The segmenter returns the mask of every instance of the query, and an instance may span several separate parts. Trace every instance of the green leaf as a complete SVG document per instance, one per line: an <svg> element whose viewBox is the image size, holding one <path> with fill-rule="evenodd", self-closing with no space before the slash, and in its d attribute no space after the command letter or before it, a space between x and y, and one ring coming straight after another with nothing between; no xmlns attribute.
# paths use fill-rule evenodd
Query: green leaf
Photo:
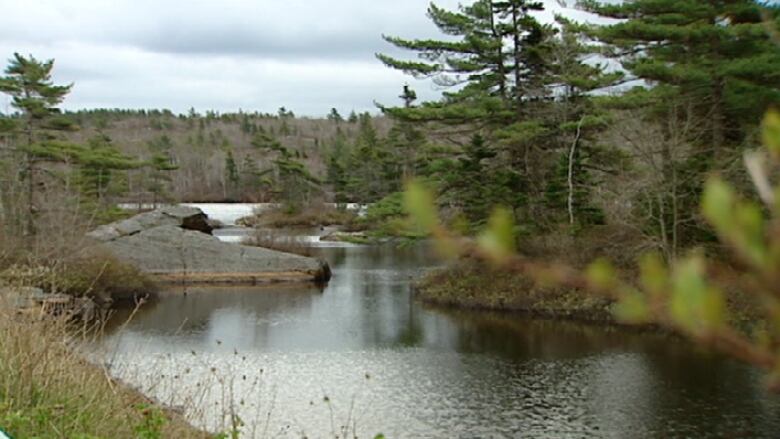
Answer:
<svg viewBox="0 0 780 439"><path fill-rule="evenodd" d="M763 143L775 160L780 159L780 113L776 110L770 110L766 115L763 122L762 133Z"/></svg>
<svg viewBox="0 0 780 439"><path fill-rule="evenodd" d="M591 285L591 287L600 290L609 290L614 288L618 283L618 278L615 270L611 263L605 259L599 259L591 264L586 271L586 275Z"/></svg>
<svg viewBox="0 0 780 439"><path fill-rule="evenodd" d="M620 321L631 324L638 324L645 323L650 320L651 315L649 305L645 296L638 292L632 292L623 295L614 307L613 312Z"/></svg>
<svg viewBox="0 0 780 439"><path fill-rule="evenodd" d="M478 241L479 246L493 258L499 260L510 257L515 251L514 221L513 216L510 210L503 208L497 208L489 219L487 229L479 236Z"/></svg>
<svg viewBox="0 0 780 439"><path fill-rule="evenodd" d="M753 203L740 203L735 210L735 214L738 226L733 232L736 238L736 244L744 256L755 266L759 268L765 268L768 260L768 250L765 241L765 224L763 214L759 206Z"/></svg>
<svg viewBox="0 0 780 439"><path fill-rule="evenodd" d="M649 295L654 298L659 298L667 295L668 281L668 273L664 262L661 256L655 253L650 253L642 256L639 263L640 271L640 281L642 286Z"/></svg>
<svg viewBox="0 0 780 439"><path fill-rule="evenodd" d="M726 308L725 297L722 292L707 284L705 276L705 262L701 256L692 256L682 261L675 267L673 275L673 294L670 305L671 316L674 322L682 328L695 334L701 334L722 326L726 320Z"/></svg>
<svg viewBox="0 0 780 439"><path fill-rule="evenodd" d="M737 200L737 196L731 186L717 178L712 178L707 182L702 203L702 212L707 219L715 228L719 236L733 245L747 262L759 268L765 268L768 260L768 250L765 241L765 222L762 210L756 203Z"/></svg>
<svg viewBox="0 0 780 439"><path fill-rule="evenodd" d="M735 201L735 195L733 189L719 178L715 177L708 180L705 186L702 204L702 211L706 219L712 223L721 235L727 236L732 229L734 224L733 209Z"/></svg>
<svg viewBox="0 0 780 439"><path fill-rule="evenodd" d="M427 189L418 181L411 181L407 186L404 195L404 207L406 211L410 216L414 224L422 231L428 233L432 233L439 225L439 220L436 208L434 195L431 191Z"/></svg>

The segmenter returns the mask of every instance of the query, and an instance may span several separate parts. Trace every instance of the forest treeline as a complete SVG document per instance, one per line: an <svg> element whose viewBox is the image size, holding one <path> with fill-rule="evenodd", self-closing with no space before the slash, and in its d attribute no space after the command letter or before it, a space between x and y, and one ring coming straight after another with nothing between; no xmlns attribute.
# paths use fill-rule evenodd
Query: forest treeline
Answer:
<svg viewBox="0 0 780 439"><path fill-rule="evenodd" d="M617 5L580 1L582 9L613 20L602 26L579 24L558 16L555 23L541 23L535 17L544 4L525 0L478 0L450 11L431 4L427 14L443 35L440 40L383 36L389 44L408 51L410 56L398 59L378 53L380 62L418 78L430 78L446 90L438 102L418 102L412 86L400 89L400 104L381 103L382 117L353 113L343 116L335 109L324 119L301 118L282 107L277 114L196 112L176 115L168 111L95 110L64 113L56 110L71 88L52 83L53 62L15 55L0 82L0 90L11 96L16 113L0 118L2 214L4 222L18 225L20 231L34 233L32 220L51 208L45 194L65 193L86 212L108 210L118 201L276 201L299 207L315 201L382 203L389 215L400 215L400 194L404 181L418 177L436 190L440 209L451 226L467 233L482 227L496 206L509 207L520 235L579 235L606 228L615 246L658 249L671 260L684 248L712 241L713 234L698 215L698 202L706 175L717 172L744 189L749 179L740 164L744 152L759 146L758 130L762 114L780 101L780 60L771 25L778 21L777 7L748 0L730 2L643 0Z"/></svg>
<svg viewBox="0 0 780 439"><path fill-rule="evenodd" d="M439 194L438 203L472 226L482 224L496 205L509 207L521 234L578 233L608 225L612 242L625 254L634 243L637 248L658 250L671 260L684 248L712 241L713 235L697 212L705 176L716 171L743 188L749 179L741 166L743 153L761 145L757 133L764 111L780 102L780 56L773 31L778 19L778 7L747 0L733 2L642 0L615 5L592 1L580 2L583 9L614 21L602 26L578 24L558 16L554 24L541 24L533 15L544 7L540 2L521 0L499 1L483 0L450 12L431 4L428 16L448 39L420 40L384 36L389 43L418 55L402 59L377 55L387 65L418 77L431 77L439 84L453 87L441 101L384 109L409 132L421 125L458 140L448 144L459 153L438 159L414 154L425 149L411 147L413 159L422 158L416 172L432 181Z"/></svg>

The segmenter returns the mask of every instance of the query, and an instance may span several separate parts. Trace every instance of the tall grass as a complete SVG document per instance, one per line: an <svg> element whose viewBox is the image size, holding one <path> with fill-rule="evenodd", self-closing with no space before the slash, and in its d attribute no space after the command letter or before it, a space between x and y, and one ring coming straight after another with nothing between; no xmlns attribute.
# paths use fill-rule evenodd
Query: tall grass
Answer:
<svg viewBox="0 0 780 439"><path fill-rule="evenodd" d="M205 438L209 435L192 427L178 415L165 411L145 397L114 380L104 368L85 360L84 347L92 339L86 327L78 327L68 320L50 317L43 319L17 313L6 303L0 303L0 426L15 438L76 438L80 439L105 438Z"/></svg>

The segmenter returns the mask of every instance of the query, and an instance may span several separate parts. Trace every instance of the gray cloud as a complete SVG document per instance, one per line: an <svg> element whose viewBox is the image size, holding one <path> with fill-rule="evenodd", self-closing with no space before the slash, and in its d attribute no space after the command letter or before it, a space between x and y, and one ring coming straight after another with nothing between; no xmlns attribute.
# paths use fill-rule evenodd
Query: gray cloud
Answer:
<svg viewBox="0 0 780 439"><path fill-rule="evenodd" d="M408 0L367 2L358 0L327 1L323 0L253 1L245 0L209 1L180 1L120 0L104 2L84 0L71 0L67 2L32 0L4 6L4 15L0 19L0 38L39 44L51 44L64 41L74 41L129 46L154 52L213 55L242 55L280 58L302 57L322 59L363 58L386 48L380 37L383 32L432 36L435 32L425 16L426 1ZM454 0L444 0L444 4L456 5Z"/></svg>
<svg viewBox="0 0 780 439"><path fill-rule="evenodd" d="M111 0L0 0L0 58L9 58L15 51L33 54L40 58L55 58L55 81L76 85L65 106L70 109L96 107L167 108L182 113L192 106L199 110L234 111L240 109L272 112L283 105L305 115L323 115L333 106L344 112L374 110L373 101L395 104L401 86L407 82L416 88L421 99L436 99L441 91L427 81L418 81L386 68L373 58L375 52L398 53L381 39L382 33L410 37L431 37L439 34L425 15L428 0L220 0ZM457 7L459 0L439 0L436 4L449 8ZM0 99L0 111L7 111L7 101ZM559 9L558 0L549 0L547 5ZM547 11L542 19L549 21L553 13Z"/></svg>

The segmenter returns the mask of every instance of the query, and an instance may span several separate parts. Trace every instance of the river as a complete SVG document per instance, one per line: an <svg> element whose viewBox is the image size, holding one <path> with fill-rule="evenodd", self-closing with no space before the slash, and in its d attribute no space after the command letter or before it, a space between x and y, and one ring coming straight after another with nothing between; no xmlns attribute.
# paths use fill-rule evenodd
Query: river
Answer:
<svg viewBox="0 0 780 439"><path fill-rule="evenodd" d="M438 264L425 245L402 248L390 246L319 245L313 238L314 252L332 265L334 277L324 289L309 285L238 287L178 288L163 292L159 300L143 308L126 324L118 325L128 317L120 312L102 343L112 373L167 404L181 409L195 424L214 430L228 429L232 420L242 420L244 437L371 437L382 432L389 438L563 438L778 437L780 433L780 399L766 394L759 371L660 334L643 334L614 328L486 313L444 310L426 307L413 300L410 281ZM242 234L238 228L219 232L229 241Z"/></svg>

